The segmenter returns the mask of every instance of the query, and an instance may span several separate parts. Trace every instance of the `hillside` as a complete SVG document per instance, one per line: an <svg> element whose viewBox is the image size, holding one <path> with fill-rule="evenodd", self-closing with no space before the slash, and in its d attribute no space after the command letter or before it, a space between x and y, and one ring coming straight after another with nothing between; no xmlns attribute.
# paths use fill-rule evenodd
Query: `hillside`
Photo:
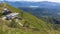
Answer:
<svg viewBox="0 0 60 34"><path fill-rule="evenodd" d="M6 7L14 13L15 12L20 13L18 16L21 17L21 16L21 12L23 12L23 19L18 21L23 24L26 20L28 24L29 23L30 24L28 28L27 27L23 27L19 25L15 25L18 27L11 27L8 25L12 25L10 24L11 22L8 20L4 20L0 19L0 34L57 34L58 33L59 34L59 31L53 29L53 24L51 24L40 19L39 19L31 14L27 13L29 12L24 12L21 10L17 8L15 8L7 4L6 3ZM13 20L12 19L12 23L16 24L19 24ZM2 16L1 14L2 17L0 18L4 17L4 15ZM1 9L1 11L2 11L2 10Z"/></svg>

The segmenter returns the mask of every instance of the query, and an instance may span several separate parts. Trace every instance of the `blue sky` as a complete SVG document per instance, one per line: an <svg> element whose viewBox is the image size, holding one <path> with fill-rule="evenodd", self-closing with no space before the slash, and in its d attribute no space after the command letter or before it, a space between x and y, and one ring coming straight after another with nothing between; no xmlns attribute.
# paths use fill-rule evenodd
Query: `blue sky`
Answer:
<svg viewBox="0 0 60 34"><path fill-rule="evenodd" d="M35 2L39 2L44 1L56 2L60 3L60 0L5 0L6 1L26 1L31 2L31 1ZM4 1L4 0L0 0L0 1Z"/></svg>

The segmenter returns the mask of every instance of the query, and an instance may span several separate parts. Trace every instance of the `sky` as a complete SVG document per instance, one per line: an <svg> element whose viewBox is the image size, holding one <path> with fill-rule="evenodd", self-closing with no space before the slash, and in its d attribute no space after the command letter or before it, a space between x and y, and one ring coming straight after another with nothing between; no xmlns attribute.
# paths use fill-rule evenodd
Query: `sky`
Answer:
<svg viewBox="0 0 60 34"><path fill-rule="evenodd" d="M30 1L36 2L47 1L52 2L56 2L60 3L60 0L0 0L1 1L25 1L32 2Z"/></svg>

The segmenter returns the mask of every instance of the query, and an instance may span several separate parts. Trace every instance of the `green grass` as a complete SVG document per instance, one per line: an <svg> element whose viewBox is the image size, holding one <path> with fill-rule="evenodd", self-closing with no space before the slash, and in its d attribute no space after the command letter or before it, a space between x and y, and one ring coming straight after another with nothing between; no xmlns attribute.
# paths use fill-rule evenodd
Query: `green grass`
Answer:
<svg viewBox="0 0 60 34"><path fill-rule="evenodd" d="M30 14L26 12L24 12L23 16L24 20L27 20L31 25L40 29L42 29L42 30L47 28L48 29L47 23L41 20ZM7 7L14 12L16 12L20 13L22 11L22 10L12 7L9 5ZM20 15L21 15L22 14L20 14Z"/></svg>
<svg viewBox="0 0 60 34"><path fill-rule="evenodd" d="M22 20L18 21L22 23L25 21L27 21L29 24L30 22L30 28L28 28L22 27L18 25L17 27L19 26L20 28L14 28L7 26L11 23L9 21L5 20L6 21L1 20L0 24L1 24L1 22L4 24L0 25L0 29L0 34L56 34L56 33L60 34L59 32L60 32L60 31L56 31L56 30L53 29L53 25L44 21L40 19L39 19L31 14L30 14L26 12L24 12L21 10L17 8L15 8L7 4L7 6L5 6L13 12L19 12L17 13L23 12L23 19L24 21L20 21ZM38 31L33 30L35 29L29 29L31 28L34 27L38 29ZM21 15L22 14L19 14L19 18Z"/></svg>

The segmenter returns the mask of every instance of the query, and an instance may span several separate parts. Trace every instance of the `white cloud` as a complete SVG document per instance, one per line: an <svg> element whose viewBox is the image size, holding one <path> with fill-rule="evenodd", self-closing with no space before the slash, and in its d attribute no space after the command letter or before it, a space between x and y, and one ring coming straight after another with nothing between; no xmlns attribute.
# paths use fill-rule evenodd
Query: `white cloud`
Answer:
<svg viewBox="0 0 60 34"><path fill-rule="evenodd" d="M31 7L40 7L38 6L28 6Z"/></svg>
<svg viewBox="0 0 60 34"><path fill-rule="evenodd" d="M7 1L22 1L20 0L4 0Z"/></svg>
<svg viewBox="0 0 60 34"><path fill-rule="evenodd" d="M5 0L8 1L26 1L31 2L31 1L35 2L46 1L55 2L59 2L60 4L60 0ZM2 0L0 0L0 1L1 1Z"/></svg>
<svg viewBox="0 0 60 34"><path fill-rule="evenodd" d="M56 2L60 2L60 0L48 0L46 1Z"/></svg>
<svg viewBox="0 0 60 34"><path fill-rule="evenodd" d="M4 1L2 0L0 0L0 1Z"/></svg>
<svg viewBox="0 0 60 34"><path fill-rule="evenodd" d="M45 1L56 2L60 2L60 0L24 0L25 1L32 1L36 2ZM23 1L23 0L22 0L22 1Z"/></svg>
<svg viewBox="0 0 60 34"><path fill-rule="evenodd" d="M32 1L36 2L41 1L45 1L43 0L20 0L23 1Z"/></svg>

